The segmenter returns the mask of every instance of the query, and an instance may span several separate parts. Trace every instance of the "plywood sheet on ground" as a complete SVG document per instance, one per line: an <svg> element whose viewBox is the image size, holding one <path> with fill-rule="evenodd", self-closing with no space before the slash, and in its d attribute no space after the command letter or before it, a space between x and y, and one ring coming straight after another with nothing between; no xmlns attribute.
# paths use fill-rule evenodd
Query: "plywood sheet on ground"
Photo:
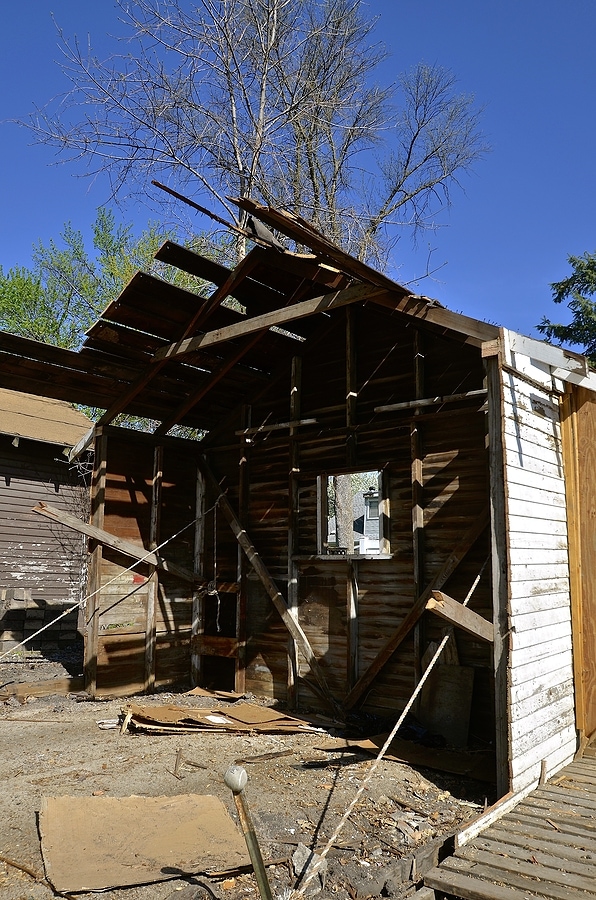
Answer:
<svg viewBox="0 0 596 900"><path fill-rule="evenodd" d="M162 881L179 875L231 870L249 864L244 841L221 801L215 796L186 794L172 797L51 797L43 799L40 814L40 828L43 856L47 877L57 891L80 891L99 890Z"/></svg>

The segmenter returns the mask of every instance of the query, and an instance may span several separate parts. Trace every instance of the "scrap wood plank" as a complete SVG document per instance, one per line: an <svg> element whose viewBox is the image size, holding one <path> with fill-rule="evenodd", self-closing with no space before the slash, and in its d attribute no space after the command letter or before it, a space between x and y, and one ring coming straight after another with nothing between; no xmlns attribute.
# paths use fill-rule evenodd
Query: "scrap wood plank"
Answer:
<svg viewBox="0 0 596 900"><path fill-rule="evenodd" d="M577 891L587 892L592 897L596 896L596 881L593 876L589 877L571 872L566 865L563 871L557 866L546 866L534 861L535 857L520 859L481 849L471 845L457 852L457 858L473 865L487 866L490 871L496 872L495 880L499 880L499 873L505 873L505 877L513 883L517 882L517 877L531 879L529 887L534 880L539 882L539 890L551 899L568 900L573 897L577 898Z"/></svg>
<svg viewBox="0 0 596 900"><path fill-rule="evenodd" d="M186 581L194 582L194 576L192 572L162 559L158 553L147 551L142 547L118 537L100 528L83 522L74 516L41 501L37 506L33 507L33 511L83 534L132 558L143 561L150 565L154 565Z"/></svg>
<svg viewBox="0 0 596 900"><path fill-rule="evenodd" d="M585 849L544 841L530 836L519 840L505 829L491 829L474 842L475 847L492 852L524 860L528 859L530 855L537 860L540 864L552 867L572 866L571 870L578 874L594 875L594 865L587 856Z"/></svg>
<svg viewBox="0 0 596 900"><path fill-rule="evenodd" d="M55 678L32 682L21 682L13 684L4 685L0 693L0 702L12 697L23 700L28 697L41 697L55 694L64 695L71 693L78 693L84 691L84 678L80 676L71 676L73 677Z"/></svg>
<svg viewBox="0 0 596 900"><path fill-rule="evenodd" d="M402 621L400 625L363 674L356 683L345 699L343 705L346 710L350 709L356 705L362 697L364 693L420 618L433 591L438 590L442 587L473 546L488 524L488 508L485 508L462 537L425 590L415 601L410 611Z"/></svg>
<svg viewBox="0 0 596 900"><path fill-rule="evenodd" d="M529 832L536 838L558 844L572 846L577 846L578 842L585 848L586 852L596 852L596 843L593 830L585 828L575 822L565 822L559 810L544 809L540 814L534 817L521 813L515 814L507 818L506 825L512 836L517 835L517 840L522 841Z"/></svg>
<svg viewBox="0 0 596 900"><path fill-rule="evenodd" d="M431 596L426 605L426 609L434 613L443 619L460 628L473 636L489 642L494 642L494 631L493 624L475 612L441 591L433 591Z"/></svg>
<svg viewBox="0 0 596 900"><path fill-rule="evenodd" d="M315 654L305 633L297 619L289 609L285 600L251 540L235 513L229 501L223 492L205 457L199 453L197 459L198 465L205 479L215 494L222 510L235 537L265 589L284 624L306 660L322 692L321 696L332 709L335 714L341 717L342 711L331 691L321 665Z"/></svg>
<svg viewBox="0 0 596 900"><path fill-rule="evenodd" d="M529 900L534 897L544 897L544 895L537 894L532 889L524 887L515 889L511 886L488 881L481 877L479 873L470 873L450 870L445 868L445 863L424 875L424 884L436 890L452 894L464 900Z"/></svg>
<svg viewBox="0 0 596 900"><path fill-rule="evenodd" d="M175 342L158 350L154 356L155 360L160 360L176 358L205 347L222 343L275 326L285 326L294 321L318 313L325 312L357 302L365 301L382 292L382 289L367 285L359 284L342 290L329 292L317 297L297 303L263 314L247 318L246 321L227 326L199 335Z"/></svg>

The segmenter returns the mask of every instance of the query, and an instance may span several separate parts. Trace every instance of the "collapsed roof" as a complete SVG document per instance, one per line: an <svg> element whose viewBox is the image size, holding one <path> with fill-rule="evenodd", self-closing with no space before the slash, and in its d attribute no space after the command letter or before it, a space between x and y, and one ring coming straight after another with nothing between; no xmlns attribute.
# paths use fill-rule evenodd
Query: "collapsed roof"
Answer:
<svg viewBox="0 0 596 900"><path fill-rule="evenodd" d="M413 318L474 345L498 338L497 327L447 310L435 301L415 294L338 248L301 218L242 199L236 202L253 217L308 252L298 254L259 242L233 270L169 241L160 248L155 258L216 286L214 291L205 297L139 271L116 300L110 303L88 333L79 353L3 333L0 337L0 379L4 387L106 409L98 424L108 424L121 412L158 420L157 434L166 434L175 424L210 431L246 398L256 396L303 343L317 339L323 319L332 309L352 303L373 303L401 321ZM228 297L235 298L244 311L223 304Z"/></svg>

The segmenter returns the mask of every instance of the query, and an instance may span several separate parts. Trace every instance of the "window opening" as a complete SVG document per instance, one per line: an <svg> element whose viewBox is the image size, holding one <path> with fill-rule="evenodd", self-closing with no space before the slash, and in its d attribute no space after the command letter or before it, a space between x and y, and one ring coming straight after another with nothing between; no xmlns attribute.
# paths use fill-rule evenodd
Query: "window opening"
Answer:
<svg viewBox="0 0 596 900"><path fill-rule="evenodd" d="M324 475L319 477L320 509L319 553L330 555L350 555L373 556L389 554L389 511L388 498L385 494L383 473L379 471L360 471L356 472Z"/></svg>

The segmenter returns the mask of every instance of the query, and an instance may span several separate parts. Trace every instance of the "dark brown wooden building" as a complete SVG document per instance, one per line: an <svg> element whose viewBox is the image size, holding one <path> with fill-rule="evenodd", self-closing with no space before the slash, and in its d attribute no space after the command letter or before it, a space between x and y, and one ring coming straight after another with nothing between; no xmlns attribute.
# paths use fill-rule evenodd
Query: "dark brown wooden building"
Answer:
<svg viewBox="0 0 596 900"><path fill-rule="evenodd" d="M412 293L338 249L302 220L246 201L238 202L304 253L256 246L232 272L169 242L158 258L215 286L197 295L140 272L107 308L76 354L0 334L0 383L14 387L16 361L25 361L26 389L34 393L50 382L54 396L106 408L98 428L75 448L74 455L96 438L91 526L69 523L90 536L93 556L86 619L86 662L89 690L98 693L125 693L188 680L219 688L234 688L336 713L359 709L393 717L405 706L447 621L455 626L453 652L419 703L418 716L433 728L439 711L451 703L452 743L494 749L499 790L522 789L572 759L577 735L596 732L596 676L587 641L596 622L594 588L584 572L592 555L595 499L589 476L596 380L582 357L447 310L433 300ZM349 474L375 497L379 539L373 550L343 545L331 523ZM159 421L152 435L116 428L110 423L122 411ZM167 436L174 425L189 426L204 435L200 441Z"/></svg>
<svg viewBox="0 0 596 900"><path fill-rule="evenodd" d="M68 453L91 426L90 420L66 402L0 388L0 650L5 650L52 619L66 606L78 603L85 594L87 573L85 542L79 534L57 522L49 524L33 512L33 507L42 501L80 518L88 514L91 466L85 480L80 467L69 463ZM64 618L59 628L45 634L44 640L36 641L35 647L47 647L76 641L77 611L72 616Z"/></svg>

